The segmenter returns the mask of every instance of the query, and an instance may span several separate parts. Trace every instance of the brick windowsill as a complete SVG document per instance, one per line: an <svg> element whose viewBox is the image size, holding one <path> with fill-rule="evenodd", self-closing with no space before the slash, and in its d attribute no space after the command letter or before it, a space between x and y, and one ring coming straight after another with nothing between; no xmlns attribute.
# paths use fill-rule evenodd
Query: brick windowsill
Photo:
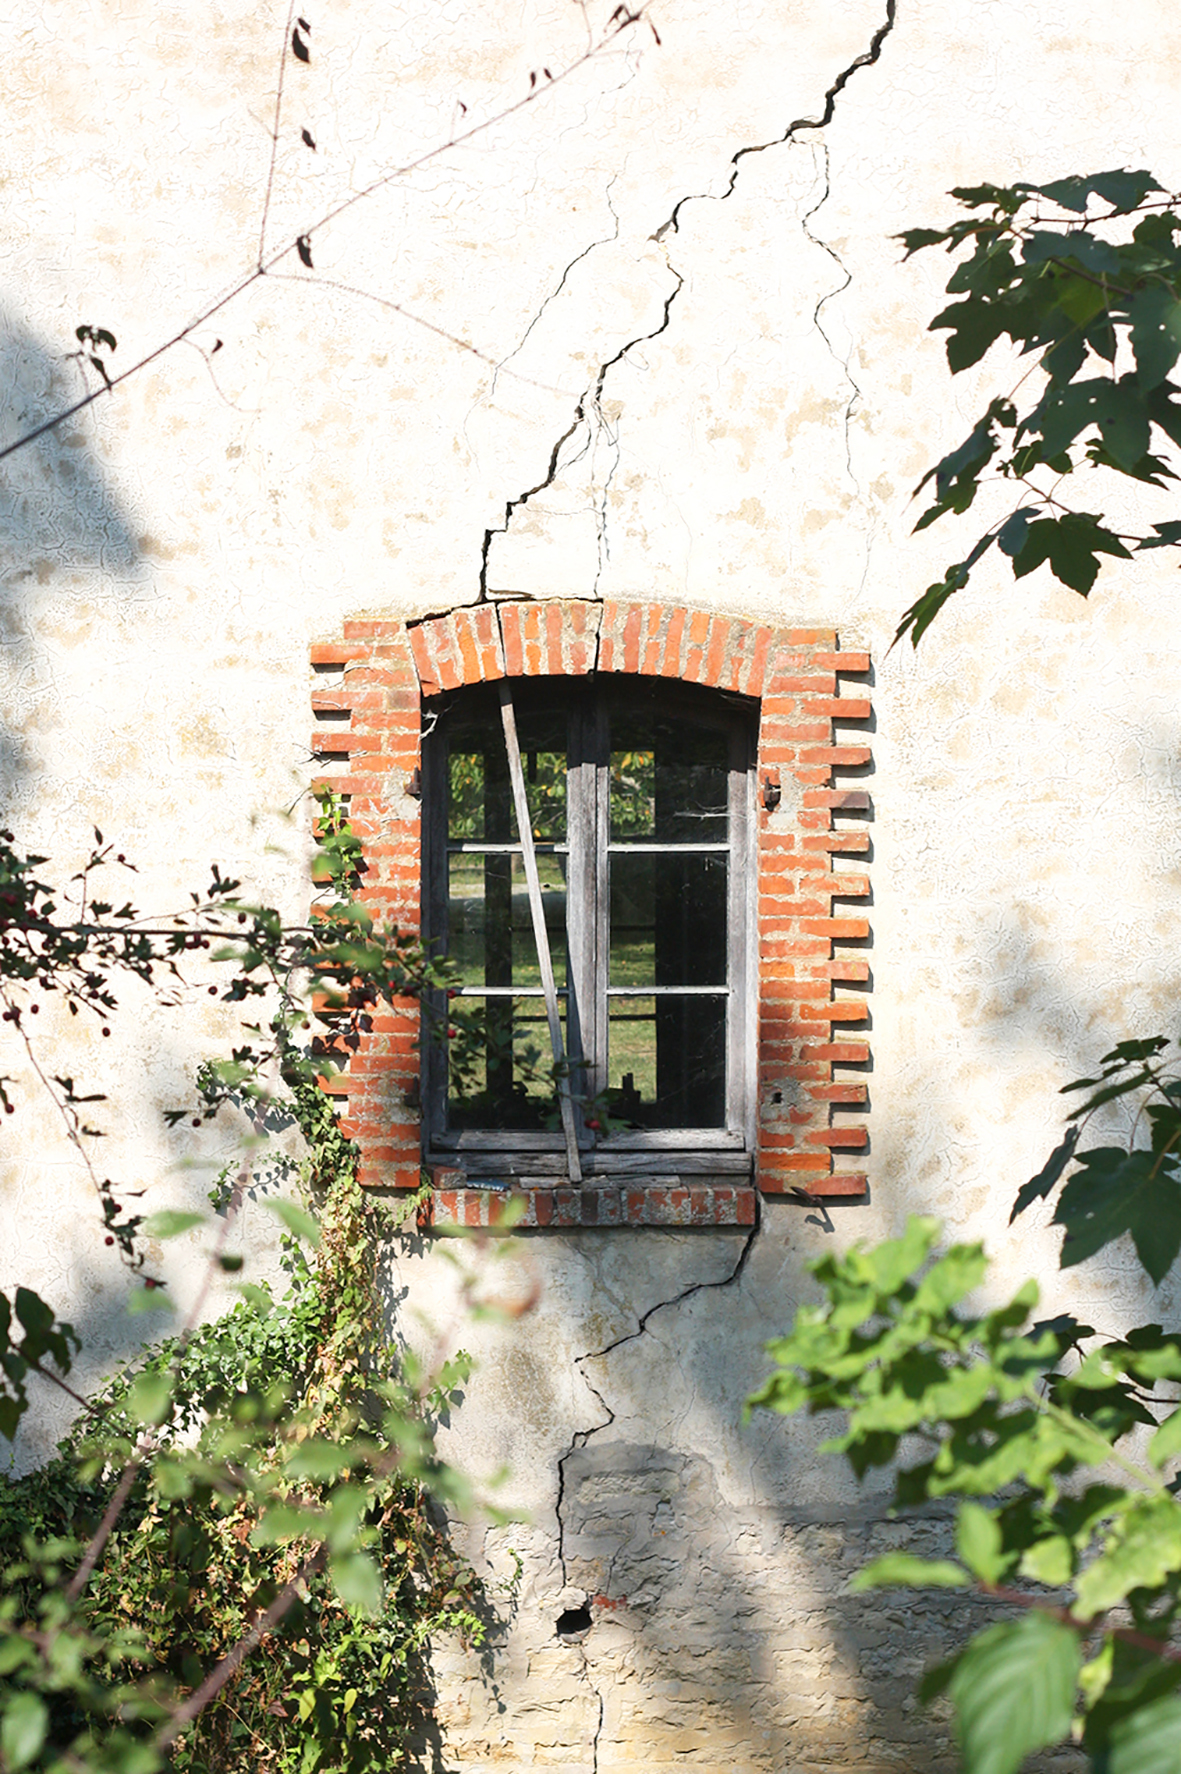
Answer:
<svg viewBox="0 0 1181 1774"><path fill-rule="evenodd" d="M513 1228L561 1230L642 1226L672 1228L751 1228L756 1221L758 1191L752 1186L682 1184L671 1180L657 1185L587 1183L578 1189L561 1183L525 1184L508 1189L471 1186L436 1188L419 1216L419 1230L451 1226L492 1229L500 1223L510 1200L525 1204ZM839 1173L817 1180L811 1189L798 1195L802 1202L865 1197L866 1177L849 1173Z"/></svg>

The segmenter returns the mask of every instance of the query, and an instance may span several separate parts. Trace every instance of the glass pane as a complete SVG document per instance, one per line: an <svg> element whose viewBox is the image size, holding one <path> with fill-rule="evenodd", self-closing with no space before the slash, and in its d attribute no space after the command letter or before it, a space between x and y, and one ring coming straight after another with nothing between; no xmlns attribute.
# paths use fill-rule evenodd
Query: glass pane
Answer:
<svg viewBox="0 0 1181 1774"><path fill-rule="evenodd" d="M612 719L610 774L611 841L725 842L727 837L729 740L726 731L662 713L618 714Z"/></svg>
<svg viewBox="0 0 1181 1774"><path fill-rule="evenodd" d="M539 997L484 998L466 996L451 1003L453 1035L448 1034L448 1124L453 1131L471 1128L562 1132L553 1079L553 1060L543 998ZM560 1005L564 1044L566 1039L565 1000ZM470 1036L466 1032L475 1024L478 1032Z"/></svg>
<svg viewBox="0 0 1181 1774"><path fill-rule="evenodd" d="M567 716L560 712L517 710L517 728L528 803L535 841L564 842L566 834L567 758Z"/></svg>
<svg viewBox="0 0 1181 1774"><path fill-rule="evenodd" d="M453 852L449 857L448 956L458 969L462 984L539 987L541 983L523 860L519 854L482 854L478 852ZM566 920L565 857L543 853L537 857L554 977L560 986L566 982Z"/></svg>
<svg viewBox="0 0 1181 1774"><path fill-rule="evenodd" d="M480 840L492 835L485 830L485 807L487 792L484 748L476 749L470 732L456 734L449 756L449 801L448 834L452 841ZM507 772L503 783L507 789Z"/></svg>
<svg viewBox="0 0 1181 1774"><path fill-rule="evenodd" d="M610 999L607 1109L612 1119L635 1128L711 1128L725 1125L725 1060L726 998L710 996Z"/></svg>
<svg viewBox="0 0 1181 1774"><path fill-rule="evenodd" d="M454 724L450 737L448 835L450 842L514 842L518 841L503 729L498 705L488 704L485 717ZM539 841L563 842L566 834L566 718L558 712L518 711L518 735L534 837Z"/></svg>
<svg viewBox="0 0 1181 1774"><path fill-rule="evenodd" d="M728 978L727 855L673 852L635 854L613 853L610 860L610 948L609 981L612 986L725 986Z"/></svg>

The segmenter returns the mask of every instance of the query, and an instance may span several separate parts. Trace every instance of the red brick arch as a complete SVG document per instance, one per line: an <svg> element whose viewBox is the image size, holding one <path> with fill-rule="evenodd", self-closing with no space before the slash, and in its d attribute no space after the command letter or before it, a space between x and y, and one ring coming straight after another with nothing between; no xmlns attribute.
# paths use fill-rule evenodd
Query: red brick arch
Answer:
<svg viewBox="0 0 1181 1774"><path fill-rule="evenodd" d="M858 1078L833 1079L833 1065L862 1066L869 1056L865 1039L844 1033L869 1015L862 992L835 997L834 988L868 981L868 959L833 947L868 937L866 917L834 910L833 902L867 897L867 877L835 871L835 857L869 849L865 825L836 829L833 813L869 811L866 791L834 782L834 773L865 768L869 746L840 737L836 723L865 723L871 711L865 695L839 695L839 678L868 673L867 654L841 650L834 630L778 628L734 616L654 602L552 600L486 604L415 622L360 619L346 623L343 643L313 646L315 750L333 786L350 797L351 820L367 854L366 897L377 913L409 930L419 925L420 830L417 791L421 702L444 691L510 676L583 676L597 671L669 678L744 694L760 703L758 757L759 1137L755 1182L765 1194L801 1189L816 1197L860 1195L867 1186L862 1172L834 1167L834 1154L856 1154L868 1144L865 1125L846 1118L866 1101L866 1087ZM336 1088L347 1097L347 1122L363 1149L362 1179L373 1187L417 1187L421 1171L417 1105L417 1007L408 1001L378 1016ZM745 1191L693 1187L655 1192L595 1186L533 1193L527 1224L744 1223L754 1211ZM440 1211L478 1222L491 1212L487 1197L449 1190L440 1199Z"/></svg>

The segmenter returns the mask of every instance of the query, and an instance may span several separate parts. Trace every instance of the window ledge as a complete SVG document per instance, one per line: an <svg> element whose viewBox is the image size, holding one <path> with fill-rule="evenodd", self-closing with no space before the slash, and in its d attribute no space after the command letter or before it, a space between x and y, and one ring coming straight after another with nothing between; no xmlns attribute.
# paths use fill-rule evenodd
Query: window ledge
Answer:
<svg viewBox="0 0 1181 1774"><path fill-rule="evenodd" d="M648 1179L644 1185L590 1183L576 1189L567 1183L546 1181L508 1188L472 1187L436 1188L419 1216L420 1229L451 1226L495 1228L505 1216L509 1201L524 1203L513 1221L513 1229L566 1229L641 1226L677 1228L718 1227L752 1227L756 1222L757 1192L752 1186L714 1186L682 1183L678 1178Z"/></svg>

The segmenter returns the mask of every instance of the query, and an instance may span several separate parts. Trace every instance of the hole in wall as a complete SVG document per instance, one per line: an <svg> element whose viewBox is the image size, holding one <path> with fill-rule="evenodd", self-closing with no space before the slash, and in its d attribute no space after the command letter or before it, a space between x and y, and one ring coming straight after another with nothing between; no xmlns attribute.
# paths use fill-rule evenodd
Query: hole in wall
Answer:
<svg viewBox="0 0 1181 1774"><path fill-rule="evenodd" d="M589 1606L583 1605L579 1607L565 1610L560 1614L556 1624L556 1634L564 1643L580 1643L594 1624Z"/></svg>

